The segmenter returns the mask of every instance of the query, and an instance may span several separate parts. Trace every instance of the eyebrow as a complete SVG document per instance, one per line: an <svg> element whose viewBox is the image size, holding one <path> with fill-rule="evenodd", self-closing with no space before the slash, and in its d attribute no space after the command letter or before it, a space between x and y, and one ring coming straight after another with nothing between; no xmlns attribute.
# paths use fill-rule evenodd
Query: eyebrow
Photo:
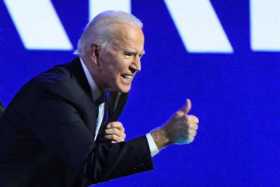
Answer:
<svg viewBox="0 0 280 187"><path fill-rule="evenodd" d="M139 53L135 50L131 49L126 49L124 48L123 50L131 53L137 54ZM144 50L140 52L139 55L143 56L145 54L145 50Z"/></svg>

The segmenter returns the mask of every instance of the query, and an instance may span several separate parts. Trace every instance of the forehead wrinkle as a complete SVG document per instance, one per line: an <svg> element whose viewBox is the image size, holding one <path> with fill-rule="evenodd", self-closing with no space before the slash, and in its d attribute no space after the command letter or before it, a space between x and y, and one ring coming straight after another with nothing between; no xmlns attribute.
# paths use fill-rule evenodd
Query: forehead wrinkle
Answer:
<svg viewBox="0 0 280 187"><path fill-rule="evenodd" d="M131 24L117 23L113 24L112 23L111 35L111 39L110 43L117 47L124 49L132 48L135 50L141 50L141 54L143 50L144 49L138 49L134 47L139 47L136 45L143 43L144 45L144 37L142 31L142 30L139 26Z"/></svg>

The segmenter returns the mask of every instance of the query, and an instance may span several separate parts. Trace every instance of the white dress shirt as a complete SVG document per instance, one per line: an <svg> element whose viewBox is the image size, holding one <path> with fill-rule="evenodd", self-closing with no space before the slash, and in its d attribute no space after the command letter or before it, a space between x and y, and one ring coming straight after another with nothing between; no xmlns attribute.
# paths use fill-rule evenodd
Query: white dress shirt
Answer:
<svg viewBox="0 0 280 187"><path fill-rule="evenodd" d="M97 100L101 95L101 92L97 86L88 69L81 58L80 57L81 64L85 74L87 80L90 86L91 92L92 92L93 100ZM96 128L94 140L96 140L97 136L98 133L101 126L102 120L104 116L105 107L105 103L100 103L98 111L99 109L97 120L97 126ZM156 155L159 151L159 150L153 138L150 133L147 133L146 136L148 143L150 151L152 157Z"/></svg>

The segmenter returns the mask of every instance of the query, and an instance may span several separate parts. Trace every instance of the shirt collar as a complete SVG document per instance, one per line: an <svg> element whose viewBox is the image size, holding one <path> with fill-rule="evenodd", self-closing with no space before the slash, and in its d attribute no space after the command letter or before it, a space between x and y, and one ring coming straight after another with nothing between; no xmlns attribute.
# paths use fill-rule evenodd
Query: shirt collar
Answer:
<svg viewBox="0 0 280 187"><path fill-rule="evenodd" d="M96 83L90 73L82 58L80 58L80 61L84 72L87 80L89 84L93 99L95 101L100 97L102 93L101 91L96 84Z"/></svg>

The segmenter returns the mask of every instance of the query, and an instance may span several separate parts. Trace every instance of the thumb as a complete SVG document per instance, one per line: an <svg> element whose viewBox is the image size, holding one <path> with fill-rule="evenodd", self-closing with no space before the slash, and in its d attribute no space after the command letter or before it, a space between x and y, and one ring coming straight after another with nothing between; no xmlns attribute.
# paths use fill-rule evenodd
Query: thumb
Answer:
<svg viewBox="0 0 280 187"><path fill-rule="evenodd" d="M191 100L190 99L186 99L186 103L185 104L181 109L181 111L185 113L186 114L188 114L191 109L192 103L191 105Z"/></svg>

